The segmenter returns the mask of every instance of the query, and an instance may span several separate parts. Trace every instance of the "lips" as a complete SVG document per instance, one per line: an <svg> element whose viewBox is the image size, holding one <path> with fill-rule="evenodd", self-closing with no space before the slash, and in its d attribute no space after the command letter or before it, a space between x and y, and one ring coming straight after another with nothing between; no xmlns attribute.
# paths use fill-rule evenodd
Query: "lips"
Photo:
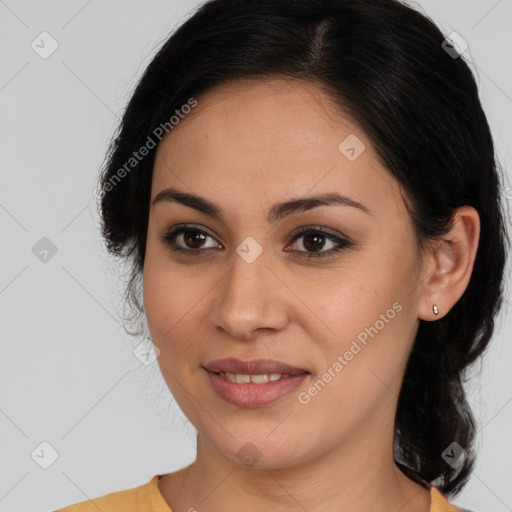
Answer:
<svg viewBox="0 0 512 512"><path fill-rule="evenodd" d="M243 361L231 358L212 361L204 367L209 381L214 391L226 402L239 408L264 407L276 402L290 394L309 378L309 372L305 369L296 367L279 361L268 359L256 359L248 361Z"/></svg>
<svg viewBox="0 0 512 512"><path fill-rule="evenodd" d="M278 373L291 376L296 375L309 373L306 369L295 367L280 361L269 359L256 359L248 361L244 361L233 358L226 358L212 361L203 367L208 371L219 374L221 372L234 374L255 375Z"/></svg>

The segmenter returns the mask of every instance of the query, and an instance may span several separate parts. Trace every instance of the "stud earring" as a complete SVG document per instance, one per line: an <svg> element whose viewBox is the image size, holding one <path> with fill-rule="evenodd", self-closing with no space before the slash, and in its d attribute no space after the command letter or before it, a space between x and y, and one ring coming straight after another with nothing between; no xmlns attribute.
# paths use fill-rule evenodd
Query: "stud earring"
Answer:
<svg viewBox="0 0 512 512"><path fill-rule="evenodd" d="M434 315L438 315L439 313L439 312L438 308L436 304L434 304L433 307L433 311Z"/></svg>

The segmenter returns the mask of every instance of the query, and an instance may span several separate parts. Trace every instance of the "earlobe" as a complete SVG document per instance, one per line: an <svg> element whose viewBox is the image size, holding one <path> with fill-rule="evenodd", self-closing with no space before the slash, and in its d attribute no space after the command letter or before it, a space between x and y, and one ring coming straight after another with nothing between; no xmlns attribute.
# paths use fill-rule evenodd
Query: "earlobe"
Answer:
<svg viewBox="0 0 512 512"><path fill-rule="evenodd" d="M462 206L455 211L452 227L440 240L433 244L429 257L431 262L428 277L424 281L421 292L422 298L418 317L424 320L433 321L446 315L462 296L468 285L471 277L478 247L480 231L480 219L476 209L469 206Z"/></svg>

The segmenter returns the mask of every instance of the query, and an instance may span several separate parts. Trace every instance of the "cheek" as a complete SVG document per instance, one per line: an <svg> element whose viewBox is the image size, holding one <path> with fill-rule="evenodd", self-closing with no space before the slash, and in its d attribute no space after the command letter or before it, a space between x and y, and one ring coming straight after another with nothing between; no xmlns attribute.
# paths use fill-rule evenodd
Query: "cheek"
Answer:
<svg viewBox="0 0 512 512"><path fill-rule="evenodd" d="M214 293L212 289L217 281L210 279L206 276L196 275L192 270L181 267L166 261L159 265L154 261L148 261L143 276L143 295L145 312L149 329L153 342L159 347L161 354L159 358L164 362L178 358L191 353L198 348L193 345L201 342L200 338L193 335L201 324L201 320L206 315L205 308L210 293Z"/></svg>
<svg viewBox="0 0 512 512"><path fill-rule="evenodd" d="M411 299L408 283L412 282L415 266L403 259L397 262L397 254L389 253L360 259L357 267L348 272L341 272L322 283L310 283L308 291L302 286L301 296L307 296L316 318L314 323L322 326L322 336L319 331L310 333L322 353L326 369L332 366L340 355L346 360L342 371L338 371L337 375L344 374L352 396L359 396L365 392L359 387L379 385L379 376L385 383L391 383L403 365L412 343L411 327L414 322L413 307L409 303Z"/></svg>
<svg viewBox="0 0 512 512"><path fill-rule="evenodd" d="M171 262L167 254L153 243L148 243L143 276L143 294L145 311L148 318L148 324L159 330L165 326L168 330L190 309L194 299L193 294L194 287L190 286L191 278L186 276L191 274Z"/></svg>
<svg viewBox="0 0 512 512"><path fill-rule="evenodd" d="M169 329L173 324L172 319L174 309L173 300L173 294L169 293L169 284L164 277L150 261L146 260L143 278L143 293L144 307L149 327L153 335L156 333L160 334L165 327L166 322Z"/></svg>
<svg viewBox="0 0 512 512"><path fill-rule="evenodd" d="M399 393L401 382L401 374L407 357L409 345L405 331L405 323L401 315L405 314L402 304L397 302L391 303L387 297L370 297L363 317L358 306L358 317L352 309L347 307L344 311L333 312L338 318L337 325L332 321L336 334L322 341L326 344L321 348L324 358L324 363L315 377L311 387L305 390L306 396L302 395L303 400L311 400L306 409L315 417L329 422L337 428L341 425L347 430L354 429L378 410L383 419L393 414L393 403Z"/></svg>
<svg viewBox="0 0 512 512"><path fill-rule="evenodd" d="M154 265L150 260L145 268L143 279L143 292L145 313L152 341L158 348L160 352L157 361L164 379L169 389L181 408L187 410L187 395L183 393L182 387L189 379L190 354L196 350L191 347L194 341L190 335L193 330L193 316L198 307L198 299L192 295L192 287L184 283L183 272L170 272L167 264L167 269Z"/></svg>

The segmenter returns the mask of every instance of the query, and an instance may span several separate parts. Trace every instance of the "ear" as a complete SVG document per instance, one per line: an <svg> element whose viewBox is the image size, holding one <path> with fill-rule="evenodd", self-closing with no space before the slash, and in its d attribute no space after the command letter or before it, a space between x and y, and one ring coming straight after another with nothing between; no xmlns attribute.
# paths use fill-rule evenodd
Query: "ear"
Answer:
<svg viewBox="0 0 512 512"><path fill-rule="evenodd" d="M464 293L470 280L477 251L480 233L480 218L476 209L469 206L464 206L455 210L453 224L451 230L440 239L432 243L431 248L425 256L420 298L418 305L418 317L423 320L432 321L441 318L447 314ZM435 315L433 311L434 303L438 308L439 314Z"/></svg>

